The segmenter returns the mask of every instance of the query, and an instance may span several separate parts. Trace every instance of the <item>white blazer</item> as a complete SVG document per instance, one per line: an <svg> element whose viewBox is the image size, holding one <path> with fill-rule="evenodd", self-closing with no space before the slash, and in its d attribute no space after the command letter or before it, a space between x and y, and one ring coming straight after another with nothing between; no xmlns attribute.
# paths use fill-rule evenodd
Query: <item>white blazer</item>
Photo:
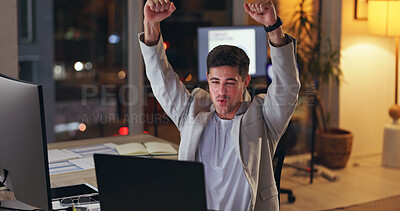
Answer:
<svg viewBox="0 0 400 211"><path fill-rule="evenodd" d="M273 81L268 88L267 94L257 95L251 102L251 98L246 90L244 101L236 114L232 128L231 135L237 155L241 163L251 189L251 202L248 210L279 210L278 193L274 178L272 162L276 147L287 126L296 106L300 84L295 58L295 39L287 35L287 38L292 42L282 47L270 46L271 57L273 65ZM146 73L151 85L154 95L166 113L172 120L180 131L181 139L178 158L182 160L195 161L195 156L203 130L215 112L209 93L203 89L197 88L190 93L180 81L167 59L163 44L162 35L157 45L149 46L143 43L143 32L138 36L146 68Z"/></svg>

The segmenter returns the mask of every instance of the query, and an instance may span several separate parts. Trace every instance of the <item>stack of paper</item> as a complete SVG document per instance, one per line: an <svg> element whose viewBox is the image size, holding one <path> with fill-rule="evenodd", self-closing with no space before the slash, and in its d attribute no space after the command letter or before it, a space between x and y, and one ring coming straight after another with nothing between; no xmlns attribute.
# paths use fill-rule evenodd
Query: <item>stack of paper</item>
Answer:
<svg viewBox="0 0 400 211"><path fill-rule="evenodd" d="M105 143L105 144L86 146L74 148L66 149L56 149L48 150L49 171L50 175L70 172L91 169L95 168L93 158L93 153L112 154L118 154L115 148L116 145L112 143Z"/></svg>

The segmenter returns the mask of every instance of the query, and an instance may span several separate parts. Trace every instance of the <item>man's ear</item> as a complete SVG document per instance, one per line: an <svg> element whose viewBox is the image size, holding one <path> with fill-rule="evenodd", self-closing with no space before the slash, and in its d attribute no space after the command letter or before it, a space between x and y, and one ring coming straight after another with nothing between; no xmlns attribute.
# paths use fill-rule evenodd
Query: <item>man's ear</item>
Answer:
<svg viewBox="0 0 400 211"><path fill-rule="evenodd" d="M248 86L251 79L251 77L249 73L245 79L245 88L247 88L247 86Z"/></svg>

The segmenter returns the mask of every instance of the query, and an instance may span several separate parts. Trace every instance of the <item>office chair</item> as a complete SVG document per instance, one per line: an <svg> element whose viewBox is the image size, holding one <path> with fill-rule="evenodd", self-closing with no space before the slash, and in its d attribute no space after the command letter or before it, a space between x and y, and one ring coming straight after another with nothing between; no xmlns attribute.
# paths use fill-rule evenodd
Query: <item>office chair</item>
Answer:
<svg viewBox="0 0 400 211"><path fill-rule="evenodd" d="M293 190L280 188L280 185L281 175L284 159L286 154L286 150L282 148L277 148L276 152L275 152L273 160L274 168L274 175L276 184L278 191L278 199L280 204L280 194L284 194L282 193L288 194L288 199L289 203L293 203L295 201L295 197L292 191Z"/></svg>

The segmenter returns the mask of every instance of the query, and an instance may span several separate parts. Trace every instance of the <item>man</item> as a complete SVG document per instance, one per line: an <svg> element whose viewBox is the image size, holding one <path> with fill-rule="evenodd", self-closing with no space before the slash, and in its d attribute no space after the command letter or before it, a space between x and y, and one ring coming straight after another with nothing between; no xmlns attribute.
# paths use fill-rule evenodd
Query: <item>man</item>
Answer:
<svg viewBox="0 0 400 211"><path fill-rule="evenodd" d="M272 159L279 140L285 130L297 103L297 97L300 86L294 55L295 40L283 33L280 20L277 16L273 3L269 0L258 0L249 4L244 4L244 9L253 19L267 27L274 72L274 79L269 87L266 95L258 95L252 101L246 89L250 81L250 76L248 72L249 59L242 49L232 46L219 46L212 50L207 57L207 79L209 86L209 92L199 88L194 89L191 94L179 80L168 61L163 46L163 42L160 30L160 22L171 15L175 9L174 4L168 0L147 0L144 9L144 33L140 34L140 44L146 67L146 72L155 96L163 108L179 129L181 136L179 152L179 159L183 160L198 161L204 163L206 184L207 206L209 210L279 210L277 191L273 174Z"/></svg>

